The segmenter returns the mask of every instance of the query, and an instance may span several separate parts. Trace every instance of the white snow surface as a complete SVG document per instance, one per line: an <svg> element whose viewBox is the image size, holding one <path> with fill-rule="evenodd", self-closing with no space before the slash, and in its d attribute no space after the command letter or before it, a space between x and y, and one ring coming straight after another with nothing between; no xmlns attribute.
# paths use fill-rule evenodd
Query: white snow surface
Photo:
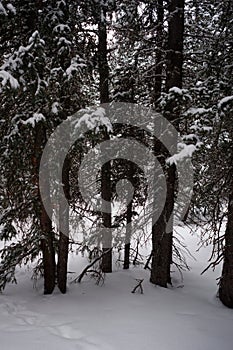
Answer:
<svg viewBox="0 0 233 350"><path fill-rule="evenodd" d="M203 275L199 275L206 266L210 252L210 248L204 248L197 252L198 237L190 234L184 227L179 229L196 260L189 257L190 271L184 273L184 282L180 281L179 273L173 272L173 287L165 289L149 284L149 272L137 267L124 271L116 267L116 271L107 275L104 286L97 286L94 281L86 277L81 284L69 284L68 294L62 295L56 290L54 294L49 296L43 296L43 281L38 281L37 288L33 289L29 270L24 268L18 269L18 285L8 285L4 292L0 297L0 350L35 350L39 349L50 350L150 350L231 350L233 342L233 311L223 306L216 296L216 279L220 274L220 266L215 272L209 271ZM74 271L78 274L88 261L83 258L72 254L69 264L69 271ZM130 292L136 284L135 278L144 278L143 286L144 294ZM77 275L71 274L72 279Z"/></svg>

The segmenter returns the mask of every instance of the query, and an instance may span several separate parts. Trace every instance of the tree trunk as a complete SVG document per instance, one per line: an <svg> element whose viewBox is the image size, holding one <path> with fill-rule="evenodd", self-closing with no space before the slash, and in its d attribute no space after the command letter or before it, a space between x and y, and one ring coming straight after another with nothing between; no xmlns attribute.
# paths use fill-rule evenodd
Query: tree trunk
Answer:
<svg viewBox="0 0 233 350"><path fill-rule="evenodd" d="M55 261L54 238L54 234L52 228L52 223L50 218L44 207L40 193L39 198L39 212L38 212L41 230L42 237L41 242L41 247L43 255L44 281L44 294L50 294L53 292L55 285L55 278L56 266ZM35 129L35 170L36 186L38 186L38 194L39 192L39 168L41 156L46 140L46 135L45 130L43 125L39 123ZM50 198L49 175L48 175L41 179L40 186L43 186L43 193L47 194L43 200L48 202L47 203L46 207L52 211L51 207Z"/></svg>
<svg viewBox="0 0 233 350"><path fill-rule="evenodd" d="M166 220L165 207L159 218L152 228L152 257L151 274L150 279L151 283L158 285L162 287L167 287L167 283L170 283L170 236L166 232Z"/></svg>
<svg viewBox="0 0 233 350"><path fill-rule="evenodd" d="M62 293L66 293L67 277L68 249L69 251L69 206L67 202L60 201L59 206L59 236L58 255L57 278L58 283L58 287ZM62 174L62 179L64 194L68 202L70 196L70 192L69 177L70 166L69 159L66 157L64 162Z"/></svg>
<svg viewBox="0 0 233 350"><path fill-rule="evenodd" d="M102 236L103 252L109 251L107 253L103 255L102 261L101 264L101 268L103 272L108 273L112 272L112 250L109 250L112 246L111 220L111 212L109 212L111 209L111 187L110 170L111 172L110 162L109 162L105 164L104 164L101 171L101 193L102 197L107 203L108 208L104 207L106 208L104 209L108 209L108 212L103 212L102 215L102 221L103 225Z"/></svg>
<svg viewBox="0 0 233 350"><path fill-rule="evenodd" d="M229 308L233 308L233 181L232 184L232 188L231 193L229 197L228 212L228 218L226 230L225 235L225 245L224 258L222 274L220 282L219 297L222 303Z"/></svg>
<svg viewBox="0 0 233 350"><path fill-rule="evenodd" d="M43 256L44 279L44 294L52 294L53 291L55 287L55 274L56 270L55 261L55 253L53 244L54 242L54 234L52 230L52 222L43 206L42 208L40 220L42 232L45 238L41 240L41 245Z"/></svg>
<svg viewBox="0 0 233 350"><path fill-rule="evenodd" d="M129 269L130 261L130 249L131 231L132 210L132 201L128 204L127 209L127 220L126 233L125 242L124 259L124 263L123 268L125 269Z"/></svg>
<svg viewBox="0 0 233 350"><path fill-rule="evenodd" d="M108 249L112 247L111 220L111 166L110 162L108 162L102 166L101 173L101 195L104 200L108 202L107 207L108 205L107 212L102 212L103 234L103 252L110 251L103 255L101 266L103 273L112 272L112 250ZM108 87L109 72L107 56L107 39L106 16L106 10L100 5L100 10L98 22L98 51L100 88L100 103L109 103L109 85ZM109 136L106 130L104 132L104 140L109 140Z"/></svg>
<svg viewBox="0 0 233 350"><path fill-rule="evenodd" d="M168 92L171 87L177 87L182 88L182 77L183 55L183 45L184 23L184 0L170 0L168 9L169 11L168 34L167 60L166 75L166 89Z"/></svg>
<svg viewBox="0 0 233 350"><path fill-rule="evenodd" d="M173 218L169 221L173 211L175 194L176 172L175 166L171 166L167 171L167 196L164 209L160 217L154 225L152 229L152 265L150 281L154 284L156 284L166 288L168 283L171 283L170 269L170 265L172 262L172 254ZM173 0L169 2L168 42L167 53L166 80L166 89L168 92L170 88L176 86L180 88L182 87L182 74L183 52L184 13L184 0ZM162 165L165 173L165 162L166 152L159 142L155 140L155 155L158 155L162 150L163 156ZM180 117L173 113L173 106L169 106L169 110L166 116L169 121L173 123Z"/></svg>
<svg viewBox="0 0 233 350"><path fill-rule="evenodd" d="M158 20L156 38L156 48L157 46L156 53L156 59L155 76L154 91L153 98L155 106L157 106L157 102L161 95L162 81L162 75L163 65L162 60L163 54L162 56L163 36L163 31L164 13L163 0L158 0L157 7L157 16Z"/></svg>

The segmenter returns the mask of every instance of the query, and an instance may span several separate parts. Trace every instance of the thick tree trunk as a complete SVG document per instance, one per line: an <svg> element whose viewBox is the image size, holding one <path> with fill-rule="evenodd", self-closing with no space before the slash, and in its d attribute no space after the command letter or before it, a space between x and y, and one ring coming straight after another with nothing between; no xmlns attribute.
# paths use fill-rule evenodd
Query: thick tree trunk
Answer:
<svg viewBox="0 0 233 350"><path fill-rule="evenodd" d="M160 217L154 225L152 229L152 265L150 282L166 288L168 283L171 283L170 269L170 265L172 262L172 247L173 225L173 218L169 221L173 211L175 194L176 172L175 166L171 166L167 172L167 196L164 209ZM182 74L183 52L184 13L184 0L169 0L168 40L167 55L166 78L166 89L168 92L171 87L182 87ZM167 115L165 116L174 124L179 116L173 113L173 106L169 106ZM166 152L160 144L156 140L154 150L156 155L162 152L164 157L167 157ZM161 162L165 172L164 158Z"/></svg>
<svg viewBox="0 0 233 350"><path fill-rule="evenodd" d="M101 173L101 195L104 200L108 202L107 207L108 205L107 212L102 212L102 222L104 227L102 241L103 239L103 252L109 251L105 255L104 253L102 260L101 266L103 273L112 272L112 250L108 248L112 248L111 221L111 166L110 162L108 162L102 166ZM109 76L109 72L107 56L107 39L106 16L106 11L101 5L100 10L98 28L98 46L99 70L100 88L100 103L109 103L109 88L108 84ZM109 136L106 130L104 132L104 139L108 141Z"/></svg>
<svg viewBox="0 0 233 350"><path fill-rule="evenodd" d="M69 251L69 207L68 202L63 202L62 200L59 204L59 237L58 254L57 277L58 287L62 293L66 293L67 277L68 249ZM69 159L66 157L63 168L62 175L62 180L64 193L67 200L68 201L70 196L70 192L69 177L70 166Z"/></svg>
<svg viewBox="0 0 233 350"><path fill-rule="evenodd" d="M183 45L184 23L184 0L170 0L168 9L169 11L168 34L167 60L166 77L166 91L173 87L177 87L182 88L182 77L183 55Z"/></svg>
<svg viewBox="0 0 233 350"><path fill-rule="evenodd" d="M152 228L152 257L151 274L150 279L151 283L158 285L162 287L167 287L167 283L170 283L170 236L166 232L166 219L165 208L157 221Z"/></svg>
<svg viewBox="0 0 233 350"><path fill-rule="evenodd" d="M225 235L225 245L224 258L222 274L220 282L219 297L222 303L229 308L233 308L233 182L232 187L231 193L229 197L228 212L228 218L226 230Z"/></svg>

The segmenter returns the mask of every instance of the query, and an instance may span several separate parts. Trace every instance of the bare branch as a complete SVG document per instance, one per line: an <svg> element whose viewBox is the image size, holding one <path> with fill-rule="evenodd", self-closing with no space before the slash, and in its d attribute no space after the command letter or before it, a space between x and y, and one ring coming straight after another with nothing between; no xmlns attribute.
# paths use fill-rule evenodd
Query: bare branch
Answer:
<svg viewBox="0 0 233 350"><path fill-rule="evenodd" d="M86 273L90 272L91 267L97 262L103 258L103 256L104 256L110 252L111 250L112 252L112 248L109 249L96 258L89 264L86 266L79 276L72 281L72 283L81 283L82 279ZM93 271L92 269L91 271Z"/></svg>
<svg viewBox="0 0 233 350"><path fill-rule="evenodd" d="M135 293L138 288L140 289L141 294L143 294L143 290L142 283L144 280L145 279L136 279L136 280L138 283L135 287L131 292L131 293Z"/></svg>

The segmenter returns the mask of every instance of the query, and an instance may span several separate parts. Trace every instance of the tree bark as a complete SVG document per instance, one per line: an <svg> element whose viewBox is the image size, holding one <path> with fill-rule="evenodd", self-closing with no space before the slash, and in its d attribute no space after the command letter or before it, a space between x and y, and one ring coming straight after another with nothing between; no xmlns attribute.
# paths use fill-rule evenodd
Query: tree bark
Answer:
<svg viewBox="0 0 233 350"><path fill-rule="evenodd" d="M66 293L67 279L67 265L68 261L69 241L69 207L68 202L60 201L59 206L59 237L58 254L57 277L58 287L63 294ZM70 197L70 191L69 176L70 166L69 159L66 157L63 168L62 175L62 180L64 193L67 200L68 201Z"/></svg>
<svg viewBox="0 0 233 350"><path fill-rule="evenodd" d="M164 11L163 0L158 0L157 7L157 19L158 23L157 23L156 44L157 48L156 49L156 62L155 73L154 94L153 98L155 106L156 107L157 106L157 102L161 95L162 83L162 75L163 65L162 61L163 53L162 55L163 47L163 31Z"/></svg>
<svg viewBox="0 0 233 350"><path fill-rule="evenodd" d="M150 281L154 284L156 284L166 288L168 283L171 283L170 269L170 265L172 262L172 252L173 220L169 221L173 211L175 194L176 172L175 166L170 166L166 172L165 165L166 151L162 145L160 145L158 141L155 141L154 151L156 156L162 152L163 155L161 163L164 170L167 174L167 196L165 206L163 211L159 218L152 228L152 264ZM170 88L175 86L181 88L182 84L183 45L184 19L184 0L169 0L169 10L167 56L166 75L166 89L168 93ZM173 125L179 116L173 113L173 106L169 106L166 117ZM177 140L174 140L174 147Z"/></svg>
<svg viewBox="0 0 233 350"><path fill-rule="evenodd" d="M104 200L108 202L107 207L108 205L107 212L102 212L102 222L104 227L103 232L102 241L103 239L103 253L107 252L103 256L101 266L103 272L107 273L112 271L112 249L110 249L112 246L111 223L111 166L110 162L108 162L102 166L101 173L101 195ZM106 16L106 11L103 6L100 6L100 10L98 22L98 56L100 87L99 85L100 93L100 103L109 103L109 87L108 83L109 77L109 71L107 55L107 39ZM106 129L104 132L104 140L109 140L109 136Z"/></svg>
<svg viewBox="0 0 233 350"><path fill-rule="evenodd" d="M104 254L101 263L101 268L103 272L108 273L112 272L112 250L110 249L112 246L111 220L111 212L103 212L102 214L102 218L103 228L102 235L103 253L107 254ZM107 203L108 208L104 207L109 211L111 208L111 187L110 170L111 172L110 162L104 164L101 171L101 193L102 197Z"/></svg>
<svg viewBox="0 0 233 350"><path fill-rule="evenodd" d="M42 207L40 220L41 224L41 229L43 234L45 238L41 240L41 245L43 256L44 279L44 294L52 294L53 291L55 287L55 274L56 270L55 259L55 253L53 244L54 242L54 234L52 230L52 223L46 211L42 205Z"/></svg>
<svg viewBox="0 0 233 350"><path fill-rule="evenodd" d="M132 215L132 201L128 204L127 209L127 215L126 219L127 223L126 230L125 244L124 257L124 263L123 268L125 269L129 269L130 261L130 243L132 231L131 225Z"/></svg>
<svg viewBox="0 0 233 350"><path fill-rule="evenodd" d="M40 122L35 128L35 170L36 186L38 187L39 201L39 212L38 212L41 231L42 237L41 242L41 246L43 257L44 279L44 294L51 294L55 287L55 280L56 266L55 261L54 238L54 234L52 228L52 223L50 217L45 209L42 201L41 194L39 194L39 170L40 162L42 151L46 141L46 135L44 127ZM41 179L40 185L43 186L43 193L47 194L43 200L47 202L46 207L52 211L51 207L50 198L49 175Z"/></svg>
<svg viewBox="0 0 233 350"><path fill-rule="evenodd" d="M229 197L228 210L228 218L226 230L225 235L225 245L224 258L222 274L220 282L219 297L222 303L229 308L233 308L233 180L232 182L232 189Z"/></svg>
<svg viewBox="0 0 233 350"><path fill-rule="evenodd" d="M167 52L166 83L166 89L168 92L171 87L177 87L182 88L182 77L183 55L183 45L184 23L184 0L170 0L168 8L169 12L168 31L168 43Z"/></svg>

